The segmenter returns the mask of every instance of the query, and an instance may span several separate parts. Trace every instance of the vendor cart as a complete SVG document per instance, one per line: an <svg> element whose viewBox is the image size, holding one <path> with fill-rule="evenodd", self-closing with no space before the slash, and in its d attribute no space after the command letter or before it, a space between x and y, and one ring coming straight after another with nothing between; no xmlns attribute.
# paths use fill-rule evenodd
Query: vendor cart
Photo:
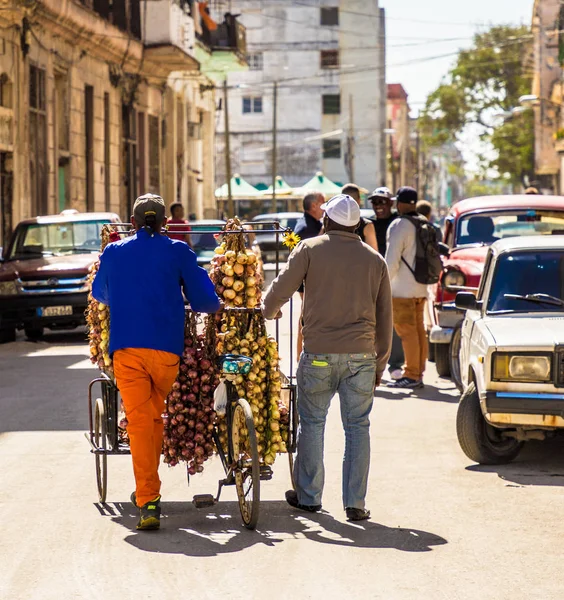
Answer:
<svg viewBox="0 0 564 600"><path fill-rule="evenodd" d="M225 417L228 444L221 444L217 422L212 433L216 451L220 459L226 476L218 482L217 494L194 495L193 502L197 508L208 507L218 502L224 486L235 485L242 521L245 527L253 530L258 522L260 502L260 482L271 479L273 475L271 467L264 463L259 456L252 411L246 399L240 398L229 379L232 375L249 373L253 361L247 356L235 354L221 354L215 358L220 379L226 383L228 395ZM103 371L89 383L88 390L89 431L85 434L95 458L96 478L99 502L106 503L108 483L107 456L130 454L129 444L119 421L121 402L119 390L111 373ZM293 484L293 460L296 449L298 421L295 376L293 372L294 335L290 326L289 347L289 374L280 373L281 388L280 395L288 410L288 439L285 445ZM226 308L225 312L257 314L260 308ZM282 237L286 230L280 227L278 222L272 221L270 232ZM115 231L122 235L130 235L126 224L115 224ZM216 232L218 236L242 233L218 227ZM275 327L275 338L280 352L280 334L278 320ZM255 233L251 225L244 223L245 233ZM293 317L293 300L289 301L290 324ZM277 252L275 270L279 273L279 257ZM190 232L197 231L197 225L190 225ZM191 312L187 306L187 313ZM206 229L209 233L209 224Z"/></svg>

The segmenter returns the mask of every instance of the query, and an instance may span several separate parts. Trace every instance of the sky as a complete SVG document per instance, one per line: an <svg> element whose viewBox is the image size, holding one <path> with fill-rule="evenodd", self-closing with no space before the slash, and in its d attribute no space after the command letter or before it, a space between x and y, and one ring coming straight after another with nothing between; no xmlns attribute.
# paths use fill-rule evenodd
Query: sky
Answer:
<svg viewBox="0 0 564 600"><path fill-rule="evenodd" d="M423 106L427 95L435 89L453 62L454 57L447 57L426 61L422 59L453 53L462 48L469 47L472 42L472 36L494 24L531 24L534 0L380 0L380 5L386 9L387 44L387 83L402 83L409 96L409 103L415 116ZM421 62L408 63L416 60Z"/></svg>

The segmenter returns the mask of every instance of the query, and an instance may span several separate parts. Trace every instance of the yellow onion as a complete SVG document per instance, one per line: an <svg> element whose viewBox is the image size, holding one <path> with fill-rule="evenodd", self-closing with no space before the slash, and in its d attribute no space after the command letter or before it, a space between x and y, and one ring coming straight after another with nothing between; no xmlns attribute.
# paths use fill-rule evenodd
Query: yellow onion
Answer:
<svg viewBox="0 0 564 600"><path fill-rule="evenodd" d="M242 296L238 295L237 294L233 300L235 306L242 306L244 302L244 298Z"/></svg>
<svg viewBox="0 0 564 600"><path fill-rule="evenodd" d="M247 264L248 262L248 257L246 253L242 252L240 252L237 256L237 262L242 265Z"/></svg>
<svg viewBox="0 0 564 600"><path fill-rule="evenodd" d="M238 292L242 291L245 287L245 285L242 281L238 280L237 280L233 282L232 286L235 291Z"/></svg>
<svg viewBox="0 0 564 600"><path fill-rule="evenodd" d="M234 281L233 277L227 276L222 279L222 285L226 287L227 288L233 287L234 285Z"/></svg>
<svg viewBox="0 0 564 600"><path fill-rule="evenodd" d="M232 289L227 289L223 292L223 296L228 299L233 300L236 296L236 292Z"/></svg>
<svg viewBox="0 0 564 600"><path fill-rule="evenodd" d="M236 275L241 276L245 271L245 266L237 262L233 266L233 270Z"/></svg>
<svg viewBox="0 0 564 600"><path fill-rule="evenodd" d="M256 285L256 278L253 276L249 276L248 278L247 276L246 283L247 287L251 287Z"/></svg>

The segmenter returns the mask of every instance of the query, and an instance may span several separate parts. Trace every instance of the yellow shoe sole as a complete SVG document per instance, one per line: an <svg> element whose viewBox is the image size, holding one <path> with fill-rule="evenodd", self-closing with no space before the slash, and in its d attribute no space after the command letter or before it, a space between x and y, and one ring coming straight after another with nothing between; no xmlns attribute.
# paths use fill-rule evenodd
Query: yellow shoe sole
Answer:
<svg viewBox="0 0 564 600"><path fill-rule="evenodd" d="M156 530L160 528L160 519L154 517L150 517L144 520L140 520L136 527L137 530Z"/></svg>

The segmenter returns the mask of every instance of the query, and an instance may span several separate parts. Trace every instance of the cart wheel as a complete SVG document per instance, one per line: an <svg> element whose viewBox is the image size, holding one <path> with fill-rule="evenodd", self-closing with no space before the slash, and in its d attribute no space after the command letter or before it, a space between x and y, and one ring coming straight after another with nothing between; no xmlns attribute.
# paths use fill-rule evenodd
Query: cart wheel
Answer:
<svg viewBox="0 0 564 600"><path fill-rule="evenodd" d="M102 398L97 398L95 405L94 438L95 445L99 448L105 450L107 449L107 438L106 417L104 404ZM102 504L106 501L107 487L107 455L95 453L96 472L96 476L99 500Z"/></svg>
<svg viewBox="0 0 564 600"><path fill-rule="evenodd" d="M247 529L255 529L258 520L260 499L260 467L255 428L251 409L247 401L243 399L239 399L233 410L231 433L231 440L234 460L236 464L234 472L235 482L243 524Z"/></svg>

